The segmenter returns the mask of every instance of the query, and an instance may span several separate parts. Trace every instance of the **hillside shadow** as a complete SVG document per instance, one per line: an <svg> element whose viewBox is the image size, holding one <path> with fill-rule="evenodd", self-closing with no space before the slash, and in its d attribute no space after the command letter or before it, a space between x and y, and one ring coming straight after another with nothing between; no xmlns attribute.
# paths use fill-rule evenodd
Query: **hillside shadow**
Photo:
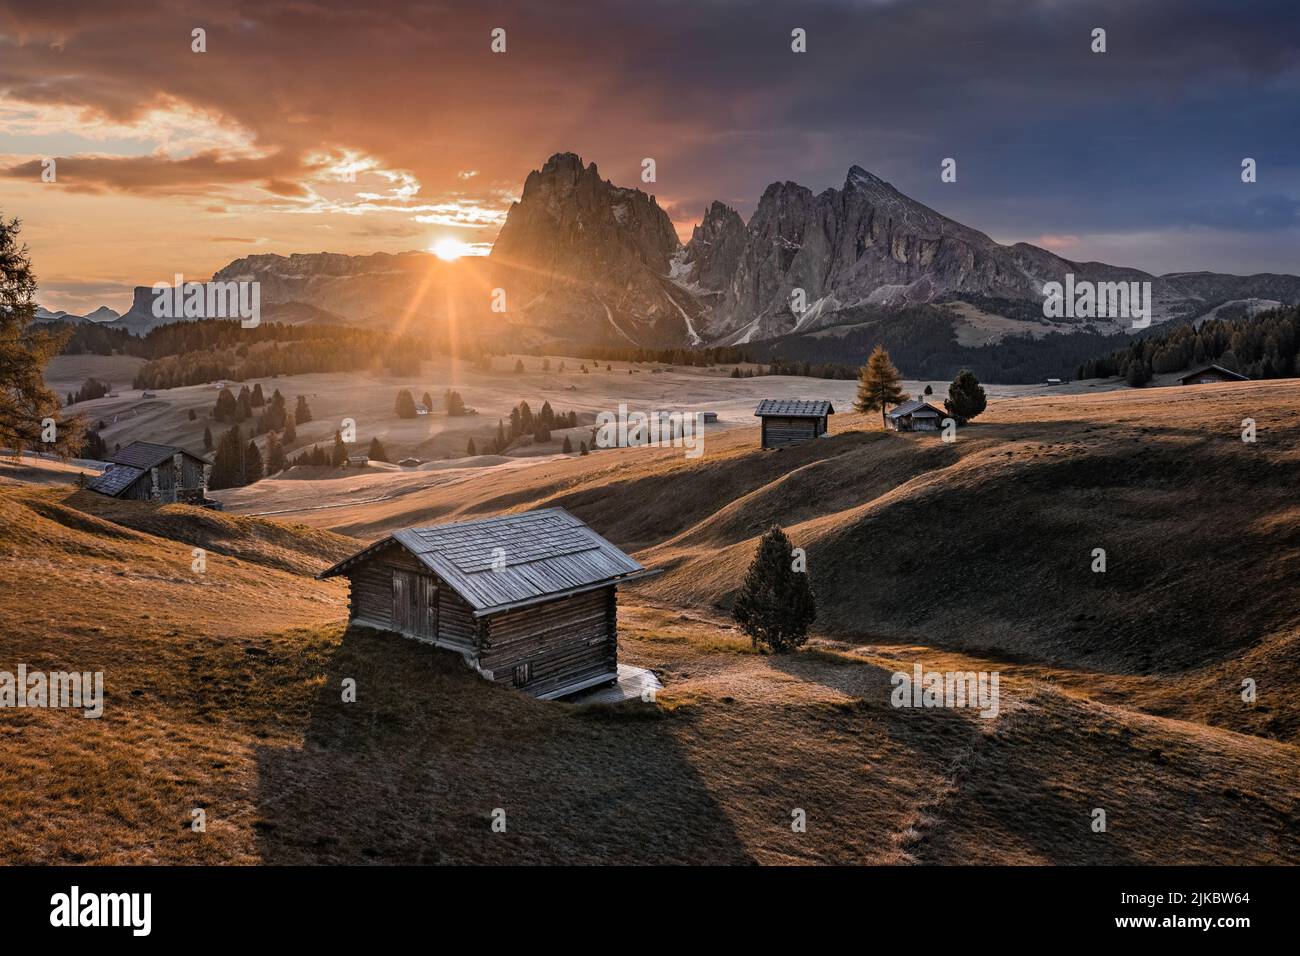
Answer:
<svg viewBox="0 0 1300 956"><path fill-rule="evenodd" d="M469 671L456 655L366 628L349 628L327 666L299 748L262 747L257 750L256 843L262 862L273 864L416 864L753 863L722 806L714 799L674 734L674 723L685 719L636 702L603 709L536 701L512 689L496 687ZM344 679L356 680L357 702L341 702ZM506 832L493 832L493 812L504 809Z"/></svg>
<svg viewBox="0 0 1300 956"><path fill-rule="evenodd" d="M1092 833L1090 826L1091 803L1085 798L1068 798L1050 769L1061 767L1060 747L1027 745L1022 736L1000 732L1022 717L1009 713L988 722L955 708L894 708L890 702L892 670L817 650L769 658L775 670L857 697L863 703L856 713L877 723L890 738L911 754L908 765L931 774L935 787L915 793L917 826L907 852L920 862L948 864L992 862L1015 854L1057 863L1128 864L1139 862L1119 840ZM1099 792L1106 781L1096 781Z"/></svg>

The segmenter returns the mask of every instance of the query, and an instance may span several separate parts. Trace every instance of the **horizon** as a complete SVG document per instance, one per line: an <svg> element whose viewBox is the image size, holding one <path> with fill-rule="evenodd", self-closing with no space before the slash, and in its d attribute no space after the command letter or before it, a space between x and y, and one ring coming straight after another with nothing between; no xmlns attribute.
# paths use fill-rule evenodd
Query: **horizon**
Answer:
<svg viewBox="0 0 1300 956"><path fill-rule="evenodd" d="M710 202L723 201L748 220L767 183L794 181L816 192L842 186L844 170L859 164L903 193L1005 245L1026 241L1074 261L1106 262L1152 272L1288 273L1300 227L1300 174L1292 103L1300 89L1300 30L1282 3L1265 3L1243 18L1222 2L1128 6L1117 3L1001 5L975 12L951 0L904 3L822 3L786 12L746 2L713 6L679 18L681 4L618 4L594 14L574 4L486 13L459 3L436 15L417 4L393 3L305 16L285 2L211 14L192 2L107 16L90 3L29 10L0 4L0 212L23 219L45 308L84 314L104 304L123 312L133 289L176 274L207 276L243 255L319 250L349 255L441 249L443 259L488 251L528 172L554 152L574 151L612 182L654 195L684 242ZM1097 25L1108 30L1105 55L1089 51L1089 33ZM1242 157L1258 161L1258 182L1239 182ZM807 53L791 52L790 28L806 29ZM957 158L957 182L940 182L940 161ZM489 49L496 27L507 30L505 53ZM640 178L645 157L656 159L656 182ZM45 159L57 162L57 182L40 180ZM195 28L204 29L204 53L191 50Z"/></svg>

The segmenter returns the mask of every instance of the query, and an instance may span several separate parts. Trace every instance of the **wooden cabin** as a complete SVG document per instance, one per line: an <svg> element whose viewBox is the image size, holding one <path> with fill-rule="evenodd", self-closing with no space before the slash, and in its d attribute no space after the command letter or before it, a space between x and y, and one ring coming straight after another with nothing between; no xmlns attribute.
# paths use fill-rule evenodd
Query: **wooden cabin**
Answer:
<svg viewBox="0 0 1300 956"><path fill-rule="evenodd" d="M777 448L809 441L826 434L828 430L828 417L835 412L830 402L823 400L811 400L765 399L760 402L754 414L761 419L761 449Z"/></svg>
<svg viewBox="0 0 1300 956"><path fill-rule="evenodd" d="M885 414L887 426L896 431L936 431L940 429L942 420L954 416L928 403L917 399L902 403Z"/></svg>
<svg viewBox="0 0 1300 956"><path fill-rule="evenodd" d="M548 508L518 514L418 528L402 529L349 557L318 575L322 578L345 576L350 582L350 621L388 631L459 653L478 674L495 683L515 686L536 697L552 700L617 678L617 585L653 574L562 508Z"/></svg>
<svg viewBox="0 0 1300 956"><path fill-rule="evenodd" d="M178 502L213 507L217 502L209 501L206 496L211 464L205 459L178 447L138 441L114 452L105 471L87 483L87 489L115 498L170 503Z"/></svg>
<svg viewBox="0 0 1300 956"><path fill-rule="evenodd" d="M1218 383L1236 381L1249 381L1248 377L1221 366L1213 364L1180 377L1181 385L1188 385Z"/></svg>

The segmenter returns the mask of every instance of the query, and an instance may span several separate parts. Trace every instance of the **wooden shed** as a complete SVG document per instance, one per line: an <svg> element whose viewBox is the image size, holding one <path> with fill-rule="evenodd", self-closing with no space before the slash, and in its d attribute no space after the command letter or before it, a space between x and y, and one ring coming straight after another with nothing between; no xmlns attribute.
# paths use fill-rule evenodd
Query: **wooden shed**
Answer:
<svg viewBox="0 0 1300 956"><path fill-rule="evenodd" d="M1181 385L1208 384L1235 381L1249 381L1248 377L1221 366L1213 364L1180 377Z"/></svg>
<svg viewBox="0 0 1300 956"><path fill-rule="evenodd" d="M87 488L98 493L118 498L169 503L180 502L206 506L218 504L207 500L206 495L211 465L207 460L178 447L138 441L130 444L113 454L105 471L88 482Z"/></svg>
<svg viewBox="0 0 1300 956"><path fill-rule="evenodd" d="M828 433L828 416L835 412L829 400L816 400L763 399L753 413L761 419L761 449L777 448L812 440Z"/></svg>
<svg viewBox="0 0 1300 956"><path fill-rule="evenodd" d="M542 700L561 697L617 678L616 585L653 574L560 507L484 519L400 530L323 571L318 577L346 576L350 583L350 621L390 631L459 653L472 668L491 682L513 685Z"/></svg>
<svg viewBox="0 0 1300 956"><path fill-rule="evenodd" d="M953 416L926 402L915 400L902 403L886 413L885 417L888 427L896 431L938 431L943 419Z"/></svg>

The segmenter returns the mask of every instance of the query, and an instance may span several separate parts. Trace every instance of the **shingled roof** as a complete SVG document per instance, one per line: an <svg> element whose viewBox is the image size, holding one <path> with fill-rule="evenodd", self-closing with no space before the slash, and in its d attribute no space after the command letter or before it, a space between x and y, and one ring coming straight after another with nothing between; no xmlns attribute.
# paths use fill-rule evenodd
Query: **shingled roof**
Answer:
<svg viewBox="0 0 1300 956"><path fill-rule="evenodd" d="M387 547L400 545L422 562L472 607L475 618L618 582L644 577L652 573L562 508L547 508L518 514L419 528L401 529L317 575L321 578L336 576Z"/></svg>
<svg viewBox="0 0 1300 956"><path fill-rule="evenodd" d="M756 409L754 415L760 417L768 416L820 418L835 413L830 401L818 400L763 399Z"/></svg>
<svg viewBox="0 0 1300 956"><path fill-rule="evenodd" d="M1194 371L1180 376L1180 381L1184 381L1212 371L1217 372L1233 380L1246 381L1250 381L1249 377L1217 364L1211 364Z"/></svg>
<svg viewBox="0 0 1300 956"><path fill-rule="evenodd" d="M111 496L115 496L124 490L145 473L144 469L118 464L110 464L104 472L87 482L87 487L91 490Z"/></svg>
<svg viewBox="0 0 1300 956"><path fill-rule="evenodd" d="M895 418L910 415L914 417L936 417L944 414L938 409L929 403L918 400L911 400L898 405L887 413L888 417Z"/></svg>
<svg viewBox="0 0 1300 956"><path fill-rule="evenodd" d="M135 441L114 453L108 460L113 463L143 470L147 470L171 459L175 453L181 453L201 461L207 461L179 447L140 441Z"/></svg>

